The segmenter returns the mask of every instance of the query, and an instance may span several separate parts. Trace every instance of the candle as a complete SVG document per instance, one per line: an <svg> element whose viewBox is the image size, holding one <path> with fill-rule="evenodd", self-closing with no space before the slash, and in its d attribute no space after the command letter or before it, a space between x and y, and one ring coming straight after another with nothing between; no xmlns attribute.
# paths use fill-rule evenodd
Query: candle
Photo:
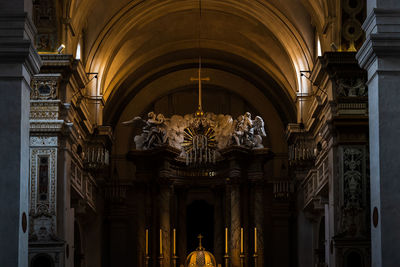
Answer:
<svg viewBox="0 0 400 267"><path fill-rule="evenodd" d="M228 254L228 229L226 226L225 231L225 254Z"/></svg>
<svg viewBox="0 0 400 267"><path fill-rule="evenodd" d="M244 245L243 236L243 228L241 228L241 249L240 250L243 255L244 250L244 246L242 245Z"/></svg>
<svg viewBox="0 0 400 267"><path fill-rule="evenodd" d="M257 229L255 226L254 231L254 251L256 255L257 252Z"/></svg>
<svg viewBox="0 0 400 267"><path fill-rule="evenodd" d="M145 236L146 240L145 243L146 249L145 247L146 252L147 253L145 253L147 257L148 253L148 229L146 229L145 232L146 238Z"/></svg>
<svg viewBox="0 0 400 267"><path fill-rule="evenodd" d="M160 229L160 255L164 254L163 253L162 246L162 229Z"/></svg>
<svg viewBox="0 0 400 267"><path fill-rule="evenodd" d="M176 255L176 230L174 227L173 232L173 255Z"/></svg>

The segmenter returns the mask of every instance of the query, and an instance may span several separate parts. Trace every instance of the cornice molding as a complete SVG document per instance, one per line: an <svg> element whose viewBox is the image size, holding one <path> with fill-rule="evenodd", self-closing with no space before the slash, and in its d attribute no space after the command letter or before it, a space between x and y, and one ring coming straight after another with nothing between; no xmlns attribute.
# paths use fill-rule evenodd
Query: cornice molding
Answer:
<svg viewBox="0 0 400 267"><path fill-rule="evenodd" d="M365 69L369 69L371 65L376 59L378 57L400 57L400 9L389 10L375 9L369 15L363 25L363 28L366 32L367 38L357 54L356 57L361 67ZM385 66L377 66L380 70Z"/></svg>
<svg viewBox="0 0 400 267"><path fill-rule="evenodd" d="M21 14L0 14L0 32L2 36L0 43L0 62L9 64L16 63L23 63L31 76L34 74L38 73L42 64L41 60L34 46L32 41L36 33L36 29L31 20L25 12Z"/></svg>

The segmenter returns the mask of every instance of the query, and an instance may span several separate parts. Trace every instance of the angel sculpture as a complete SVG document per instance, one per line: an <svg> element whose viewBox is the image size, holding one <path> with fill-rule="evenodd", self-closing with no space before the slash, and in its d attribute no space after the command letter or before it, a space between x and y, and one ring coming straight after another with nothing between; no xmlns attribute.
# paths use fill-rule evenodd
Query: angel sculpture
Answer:
<svg viewBox="0 0 400 267"><path fill-rule="evenodd" d="M244 117L245 116L241 115L239 116L238 117L236 121L235 119L235 128L233 132L232 136L234 140L235 145L240 146L242 143L243 145L244 127Z"/></svg>
<svg viewBox="0 0 400 267"><path fill-rule="evenodd" d="M144 125L142 129L142 134L134 137L134 141L137 149L142 150L147 150L166 143L167 141L165 126L166 119L162 113L157 115L152 111L148 113L148 117L147 121L138 116L128 121L123 122L122 124L127 125L132 124L140 120Z"/></svg>
<svg viewBox="0 0 400 267"><path fill-rule="evenodd" d="M235 129L232 135L235 144L239 146L241 145L250 148L263 148L262 141L262 137L266 135L264 128L264 124L263 120L260 116L256 116L254 120L251 119L251 115L248 111L243 115L239 116L237 120L236 119L236 124Z"/></svg>
<svg viewBox="0 0 400 267"><path fill-rule="evenodd" d="M250 132L253 138L252 143L253 141L252 146L255 148L261 148L265 147L262 145L262 137L266 137L266 133L264 127L264 123L263 119L259 116L256 116L254 120L253 121L253 128L251 128Z"/></svg>

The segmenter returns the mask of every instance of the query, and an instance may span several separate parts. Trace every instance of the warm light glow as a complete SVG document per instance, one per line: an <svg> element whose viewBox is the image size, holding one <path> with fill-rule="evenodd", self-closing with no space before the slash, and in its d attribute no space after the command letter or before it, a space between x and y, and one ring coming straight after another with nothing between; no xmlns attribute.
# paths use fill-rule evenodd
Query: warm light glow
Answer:
<svg viewBox="0 0 400 267"><path fill-rule="evenodd" d="M76 54L75 59L80 60L81 58L81 48L80 41L77 46Z"/></svg>
<svg viewBox="0 0 400 267"><path fill-rule="evenodd" d="M319 37L317 37L317 54L318 58L320 56L322 56L322 52L321 43Z"/></svg>

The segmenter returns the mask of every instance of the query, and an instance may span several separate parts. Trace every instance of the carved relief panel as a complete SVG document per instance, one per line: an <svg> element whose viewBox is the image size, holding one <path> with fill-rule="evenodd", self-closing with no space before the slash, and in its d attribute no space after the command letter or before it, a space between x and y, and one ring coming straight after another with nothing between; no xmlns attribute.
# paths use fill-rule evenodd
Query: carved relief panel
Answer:
<svg viewBox="0 0 400 267"><path fill-rule="evenodd" d="M364 236L368 235L367 222L366 217L368 209L367 196L367 187L366 164L366 146L344 146L340 148L341 162L340 189L341 193L340 195L341 213L340 228L342 233L346 236Z"/></svg>
<svg viewBox="0 0 400 267"><path fill-rule="evenodd" d="M34 136L30 138L30 222L30 230L29 234L30 240L35 241L51 240L55 238L56 220L56 185L57 141L58 143L57 137L39 136Z"/></svg>
<svg viewBox="0 0 400 267"><path fill-rule="evenodd" d="M31 83L32 90L31 91L31 100L45 100L56 99L58 94L59 85L59 81L62 75L58 74L39 74L34 76Z"/></svg>

